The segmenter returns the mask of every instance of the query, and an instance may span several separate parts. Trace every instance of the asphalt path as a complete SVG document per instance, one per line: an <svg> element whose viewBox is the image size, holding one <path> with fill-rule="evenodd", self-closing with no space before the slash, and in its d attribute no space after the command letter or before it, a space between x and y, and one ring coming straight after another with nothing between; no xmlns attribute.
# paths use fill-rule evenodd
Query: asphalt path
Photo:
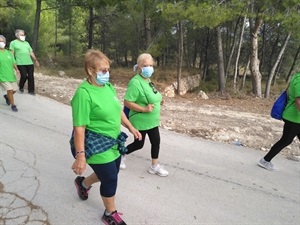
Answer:
<svg viewBox="0 0 300 225"><path fill-rule="evenodd" d="M273 161L280 171L271 172L261 168L257 165L258 160L266 153L245 147L214 142L161 129L161 145L160 160L170 174L167 178L149 174L147 170L150 163L150 148L147 140L144 149L127 156L127 169L120 171L116 202L118 211L123 213L122 218L130 225L241 225L296 225L300 224L300 163L286 159L283 155L278 155ZM39 95L33 96L26 94L15 94L15 99L19 112L12 112L5 102L1 92L0 105L0 225L12 225L27 224L38 225L42 224L61 225L87 225L102 224L100 220L104 209L99 193L99 183L92 186L88 201L83 201L78 198L73 182L76 177L71 169L73 161L69 148L69 140L72 128L71 107ZM88 175L92 171L89 167L84 175ZM132 142L132 136L130 135L128 143Z"/></svg>

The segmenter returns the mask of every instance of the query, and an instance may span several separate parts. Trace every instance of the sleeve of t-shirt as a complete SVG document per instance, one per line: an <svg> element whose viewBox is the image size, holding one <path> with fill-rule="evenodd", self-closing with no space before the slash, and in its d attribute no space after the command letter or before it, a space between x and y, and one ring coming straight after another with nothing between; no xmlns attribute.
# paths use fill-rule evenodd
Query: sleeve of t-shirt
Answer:
<svg viewBox="0 0 300 225"><path fill-rule="evenodd" d="M83 88L78 88L71 102L72 110L73 126L85 126L90 124L91 101L91 99L87 91Z"/></svg>
<svg viewBox="0 0 300 225"><path fill-rule="evenodd" d="M140 90L139 89L140 85L138 81L135 79L134 79L130 81L127 88L124 98L127 101L132 102L136 102L140 94Z"/></svg>
<svg viewBox="0 0 300 225"><path fill-rule="evenodd" d="M13 65L14 64L16 64L16 62L15 58L12 53L12 52L9 51L9 52L12 56Z"/></svg>
<svg viewBox="0 0 300 225"><path fill-rule="evenodd" d="M27 43L28 45L29 52L32 52L33 50L29 43Z"/></svg>
<svg viewBox="0 0 300 225"><path fill-rule="evenodd" d="M10 41L9 49L10 51L14 51L14 41L12 41L11 43Z"/></svg>

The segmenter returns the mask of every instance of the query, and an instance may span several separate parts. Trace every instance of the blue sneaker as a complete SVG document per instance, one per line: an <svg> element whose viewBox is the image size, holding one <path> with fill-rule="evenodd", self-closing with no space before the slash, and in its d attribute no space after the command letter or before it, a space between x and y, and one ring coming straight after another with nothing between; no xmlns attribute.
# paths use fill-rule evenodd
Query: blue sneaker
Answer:
<svg viewBox="0 0 300 225"><path fill-rule="evenodd" d="M18 110L16 106L17 105L12 105L11 107L12 111L17 112L18 112Z"/></svg>
<svg viewBox="0 0 300 225"><path fill-rule="evenodd" d="M7 96L7 95L2 96L4 97L7 105L10 105L10 102Z"/></svg>

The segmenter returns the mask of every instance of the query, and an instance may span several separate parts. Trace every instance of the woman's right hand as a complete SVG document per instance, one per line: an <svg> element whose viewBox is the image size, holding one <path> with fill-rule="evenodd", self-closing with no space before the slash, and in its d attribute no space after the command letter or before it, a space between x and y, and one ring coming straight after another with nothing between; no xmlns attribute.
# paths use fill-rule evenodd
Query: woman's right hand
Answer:
<svg viewBox="0 0 300 225"><path fill-rule="evenodd" d="M81 175L85 172L86 168L86 160L85 156L81 157L77 157L74 162L71 168L72 168L73 172L77 175Z"/></svg>

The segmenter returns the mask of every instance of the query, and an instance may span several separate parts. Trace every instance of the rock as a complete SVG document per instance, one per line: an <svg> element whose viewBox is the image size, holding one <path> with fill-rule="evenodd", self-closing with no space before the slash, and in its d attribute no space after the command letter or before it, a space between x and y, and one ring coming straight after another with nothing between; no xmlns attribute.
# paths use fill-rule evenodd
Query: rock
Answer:
<svg viewBox="0 0 300 225"><path fill-rule="evenodd" d="M205 92L204 92L201 90L200 89L198 96L199 94L199 97L206 100L209 99Z"/></svg>
<svg viewBox="0 0 300 225"><path fill-rule="evenodd" d="M65 76L65 72L63 71L58 71L58 75L62 77Z"/></svg>

